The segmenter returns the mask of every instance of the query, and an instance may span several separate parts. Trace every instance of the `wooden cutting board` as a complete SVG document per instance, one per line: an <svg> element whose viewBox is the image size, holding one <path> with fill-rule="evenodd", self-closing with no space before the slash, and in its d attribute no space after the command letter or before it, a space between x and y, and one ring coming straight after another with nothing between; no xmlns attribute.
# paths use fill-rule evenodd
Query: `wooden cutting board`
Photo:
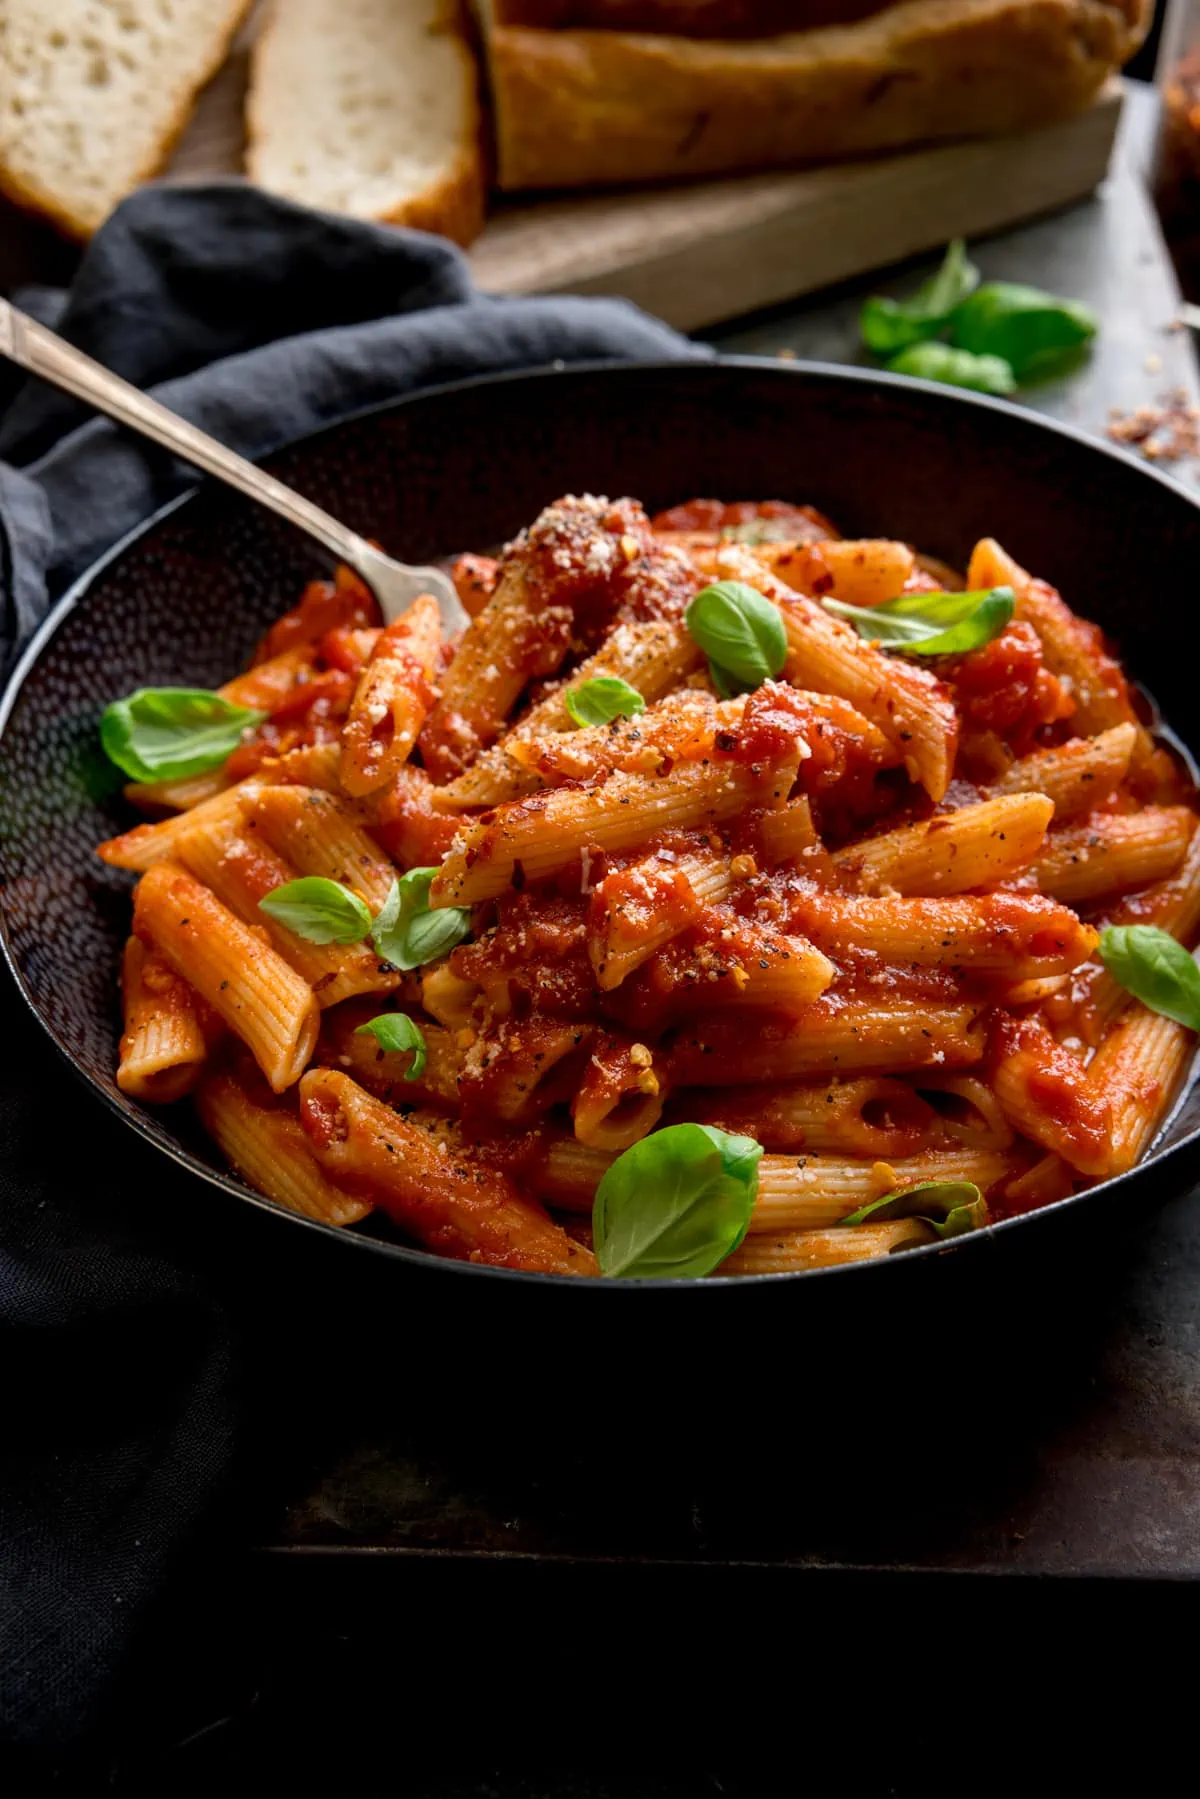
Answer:
<svg viewBox="0 0 1200 1799"><path fill-rule="evenodd" d="M825 287L942 244L955 236L975 237L1055 209L1090 193L1105 176L1121 111L1124 88L1114 77L1089 109L1066 121L1014 136L955 144L829 167L603 193L500 201L484 233L469 254L480 287L504 294L573 292L624 296L683 330L694 330ZM168 172L175 179L241 173L246 46L245 39L205 94Z"/></svg>

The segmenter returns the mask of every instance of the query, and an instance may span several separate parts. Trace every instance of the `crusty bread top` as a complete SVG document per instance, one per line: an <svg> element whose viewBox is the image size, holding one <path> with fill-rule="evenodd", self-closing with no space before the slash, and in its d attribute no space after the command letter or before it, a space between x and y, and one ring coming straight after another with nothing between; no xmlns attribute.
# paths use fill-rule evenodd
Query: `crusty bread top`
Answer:
<svg viewBox="0 0 1200 1799"><path fill-rule="evenodd" d="M2 0L0 14L0 188L21 203L38 209L75 236L87 236L122 197L164 165L199 89L219 66L251 0Z"/></svg>
<svg viewBox="0 0 1200 1799"><path fill-rule="evenodd" d="M858 21L895 4L898 0L493 0L491 11L494 23L556 29L603 29L712 38L769 36Z"/></svg>
<svg viewBox="0 0 1200 1799"><path fill-rule="evenodd" d="M263 186L308 205L372 218L415 223L459 237L469 234L462 222L462 199L469 186L473 213L482 211L482 156L475 63L455 15L443 0L279 0L255 48L248 111L249 134L248 173Z"/></svg>
<svg viewBox="0 0 1200 1799"><path fill-rule="evenodd" d="M500 187L505 189L586 187L820 162L908 145L1027 129L1086 106L1109 73L1134 51L1148 23L1150 0L902 0L861 23L759 39L719 41L651 34L496 26L488 33Z"/></svg>

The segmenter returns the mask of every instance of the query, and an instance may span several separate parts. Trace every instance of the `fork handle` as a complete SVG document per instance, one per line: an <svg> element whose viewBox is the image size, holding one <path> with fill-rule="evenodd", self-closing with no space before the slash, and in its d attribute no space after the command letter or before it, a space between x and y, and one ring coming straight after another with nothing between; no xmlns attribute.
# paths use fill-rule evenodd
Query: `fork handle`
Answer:
<svg viewBox="0 0 1200 1799"><path fill-rule="evenodd" d="M259 501L324 545L335 557L358 569L371 561L371 545L319 507L130 384L32 318L0 299L0 353L28 372L65 391L162 446L177 457Z"/></svg>

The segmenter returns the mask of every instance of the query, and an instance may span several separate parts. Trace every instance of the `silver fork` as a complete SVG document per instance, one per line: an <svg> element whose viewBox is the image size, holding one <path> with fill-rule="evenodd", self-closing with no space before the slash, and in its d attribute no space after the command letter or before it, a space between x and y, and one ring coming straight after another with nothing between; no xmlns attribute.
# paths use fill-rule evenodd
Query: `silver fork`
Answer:
<svg viewBox="0 0 1200 1799"><path fill-rule="evenodd" d="M465 626L467 618L450 579L437 568L412 566L395 561L313 503L66 342L54 332L0 299L0 353L28 372L69 393L184 460L265 505L317 541L337 559L349 565L373 590L386 622L392 622L420 593L431 593L438 601L444 627L448 632Z"/></svg>

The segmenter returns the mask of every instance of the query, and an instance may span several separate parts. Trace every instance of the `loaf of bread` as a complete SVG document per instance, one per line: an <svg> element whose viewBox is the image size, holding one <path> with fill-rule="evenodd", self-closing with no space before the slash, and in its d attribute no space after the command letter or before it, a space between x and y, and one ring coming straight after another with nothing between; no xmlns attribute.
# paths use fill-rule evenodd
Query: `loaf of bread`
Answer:
<svg viewBox="0 0 1200 1799"><path fill-rule="evenodd" d="M768 36L805 31L829 25L852 23L897 4L899 0L493 0L492 17L496 25L524 25L550 29L605 29L711 38Z"/></svg>
<svg viewBox="0 0 1200 1799"><path fill-rule="evenodd" d="M439 232L465 245L483 229L485 178L476 63L453 5L445 0L278 0L254 48L247 111L247 172L261 186L310 206Z"/></svg>
<svg viewBox="0 0 1200 1799"><path fill-rule="evenodd" d="M116 6L101 0L4 0L0 8L0 191L21 205L44 214L70 235L83 239L95 230L120 199L162 168L189 117L196 94L224 60L230 42L248 10L249 0L123 0Z"/></svg>
<svg viewBox="0 0 1200 1799"><path fill-rule="evenodd" d="M566 188L667 179L836 159L898 147L1019 130L1064 116L1087 105L1108 75L1134 52L1148 27L1152 0L902 0L855 22L761 38L703 38L608 29L549 29L485 20L495 114L498 182L503 189ZM689 8L693 0L563 0L613 16L627 5ZM768 5L773 0L698 0L701 5ZM543 0L493 0L499 6L541 4Z"/></svg>

